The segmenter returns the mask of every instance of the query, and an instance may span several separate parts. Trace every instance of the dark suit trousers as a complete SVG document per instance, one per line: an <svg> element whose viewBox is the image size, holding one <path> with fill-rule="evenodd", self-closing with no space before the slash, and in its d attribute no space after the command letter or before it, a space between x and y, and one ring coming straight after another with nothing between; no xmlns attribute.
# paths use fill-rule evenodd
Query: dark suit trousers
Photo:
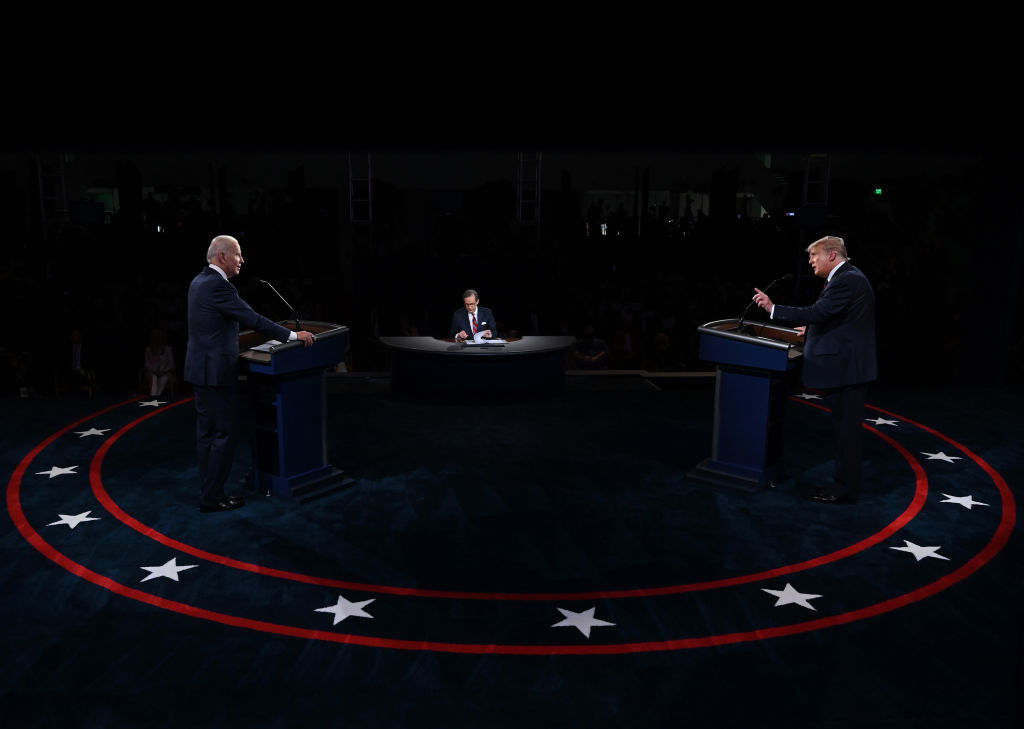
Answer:
<svg viewBox="0 0 1024 729"><path fill-rule="evenodd" d="M863 440L863 422L868 385L864 383L826 390L831 398L831 416L835 445L834 493L841 497L857 498L860 494L862 478Z"/></svg>
<svg viewBox="0 0 1024 729"><path fill-rule="evenodd" d="M235 386L219 387L193 385L196 411L196 435L200 488L200 501L206 503L216 503L224 496L224 486L230 474L234 457L237 395Z"/></svg>

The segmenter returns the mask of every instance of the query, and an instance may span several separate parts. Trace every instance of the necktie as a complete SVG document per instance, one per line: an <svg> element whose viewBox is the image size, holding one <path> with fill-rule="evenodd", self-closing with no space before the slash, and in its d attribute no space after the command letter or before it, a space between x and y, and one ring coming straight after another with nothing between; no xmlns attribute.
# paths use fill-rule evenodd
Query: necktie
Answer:
<svg viewBox="0 0 1024 729"><path fill-rule="evenodd" d="M474 313L472 316L472 329L474 334L476 334L478 330L477 319Z"/></svg>

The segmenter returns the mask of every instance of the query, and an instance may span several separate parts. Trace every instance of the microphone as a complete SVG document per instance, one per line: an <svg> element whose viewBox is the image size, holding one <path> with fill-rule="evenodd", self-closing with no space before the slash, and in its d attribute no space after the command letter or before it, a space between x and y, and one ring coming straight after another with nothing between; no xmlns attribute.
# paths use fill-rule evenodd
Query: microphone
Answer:
<svg viewBox="0 0 1024 729"><path fill-rule="evenodd" d="M291 306L270 282L259 278L254 278L254 281L259 284L263 284L269 287L291 313L296 325L296 330L302 330L302 327L297 317L296 312Z"/></svg>
<svg viewBox="0 0 1024 729"><path fill-rule="evenodd" d="M793 274L789 273L776 279L762 289L761 290L762 292L766 292L779 283L783 281L787 281L793 279ZM755 304L752 299L748 304L739 318L737 327L737 331L741 330L744 320L750 309Z"/></svg>

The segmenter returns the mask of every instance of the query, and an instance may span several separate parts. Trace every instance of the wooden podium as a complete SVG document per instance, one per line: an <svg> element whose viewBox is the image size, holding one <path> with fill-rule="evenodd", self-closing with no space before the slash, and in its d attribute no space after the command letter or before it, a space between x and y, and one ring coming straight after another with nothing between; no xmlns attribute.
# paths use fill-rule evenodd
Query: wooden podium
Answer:
<svg viewBox="0 0 1024 729"><path fill-rule="evenodd" d="M253 487L262 492L276 496L304 501L332 492L352 483L352 479L326 461L326 370L345 360L348 348L349 330L345 326L320 322L303 322L301 327L315 335L315 343L309 348L299 341L269 345L260 333L249 331L240 334L240 357L247 365L248 387L253 419ZM291 328L290 322L278 322L284 326Z"/></svg>
<svg viewBox="0 0 1024 729"><path fill-rule="evenodd" d="M783 426L789 374L798 366L802 357L802 337L796 330L769 324L744 322L740 330L740 320L729 319L710 322L698 327L701 360L716 363L716 379L712 455L686 474L692 479L717 485L725 485L753 491L773 486L782 479Z"/></svg>

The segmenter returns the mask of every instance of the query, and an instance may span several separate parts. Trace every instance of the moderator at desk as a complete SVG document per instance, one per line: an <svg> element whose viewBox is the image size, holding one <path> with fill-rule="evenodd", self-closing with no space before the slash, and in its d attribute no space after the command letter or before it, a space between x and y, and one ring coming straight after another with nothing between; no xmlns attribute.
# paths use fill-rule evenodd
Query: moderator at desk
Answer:
<svg viewBox="0 0 1024 729"><path fill-rule="evenodd" d="M531 336L518 339L507 339L502 343L464 344L451 339L440 339L424 336L384 336L379 341L390 351L392 391L398 393L537 393L561 391L564 387L566 351L576 343L572 336Z"/></svg>

